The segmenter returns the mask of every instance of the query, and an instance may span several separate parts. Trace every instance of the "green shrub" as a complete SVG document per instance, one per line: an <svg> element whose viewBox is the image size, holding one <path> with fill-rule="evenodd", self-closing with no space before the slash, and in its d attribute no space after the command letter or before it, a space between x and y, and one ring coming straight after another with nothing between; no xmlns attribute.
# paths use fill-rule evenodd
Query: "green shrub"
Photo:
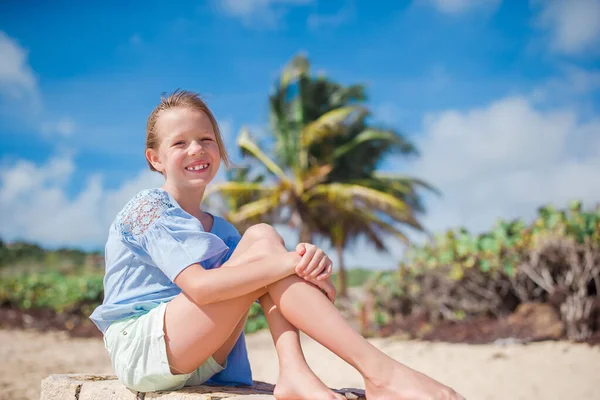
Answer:
<svg viewBox="0 0 600 400"><path fill-rule="evenodd" d="M24 310L43 309L49 309L59 313L66 313L86 320L93 311L103 301L103 274L97 271L93 273L82 271L66 274L53 270L45 271L39 270L34 273L4 273L0 282L0 305L14 307ZM254 303L250 309L247 323L245 327L245 332L252 333L267 327L266 320L260 305Z"/></svg>
<svg viewBox="0 0 600 400"><path fill-rule="evenodd" d="M24 310L35 309L50 309L60 313L67 312L87 317L102 300L103 292L103 275L99 273L91 274L62 274L56 271L48 271L31 274L26 273L16 274L4 274L0 283L0 304L7 306L13 306Z"/></svg>
<svg viewBox="0 0 600 400"><path fill-rule="evenodd" d="M257 303L253 303L251 307L248 315L248 319L245 326L244 331L247 333L253 333L268 327L266 319L263 311L261 306Z"/></svg>
<svg viewBox="0 0 600 400"><path fill-rule="evenodd" d="M354 268L346 271L347 285L349 287L358 287L362 286L372 277L378 272L376 271L363 268ZM337 282L337 272L334 272L331 277L332 282Z"/></svg>
<svg viewBox="0 0 600 400"><path fill-rule="evenodd" d="M506 221L500 220L491 231L476 235L470 234L466 229L450 230L444 234L436 236L432 242L421 246L411 246L395 275L377 275L368 286L375 309L373 314L384 313L388 318L377 317L377 321L392 321L416 313L426 313L432 322L440 319L457 321L482 316L502 316L512 312L521 302L553 302L560 313L570 338L583 339L590 336L593 326L591 319L593 299L600 291L600 208L585 213L580 202L573 202L569 210L557 210L549 206L540 208L536 219L528 227L522 220Z"/></svg>

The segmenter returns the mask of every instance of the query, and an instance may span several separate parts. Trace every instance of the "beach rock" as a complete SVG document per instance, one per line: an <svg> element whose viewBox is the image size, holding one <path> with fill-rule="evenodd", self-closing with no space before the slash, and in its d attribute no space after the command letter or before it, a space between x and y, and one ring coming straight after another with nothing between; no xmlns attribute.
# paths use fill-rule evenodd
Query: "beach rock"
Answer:
<svg viewBox="0 0 600 400"><path fill-rule="evenodd" d="M253 387L235 387L204 385L193 387L188 387L175 391L164 391L148 393L135 392L128 389L117 380L115 376L109 375L79 374L66 374L64 375L51 375L42 381L42 390L40 400L144 400L148 399L191 400L274 400L273 393L274 385L263 382L255 381ZM335 391L343 395L350 400L365 400L364 390L344 388Z"/></svg>
<svg viewBox="0 0 600 400"><path fill-rule="evenodd" d="M550 304L534 303L524 303L519 305L513 314L508 317L508 324L517 337L533 341L542 340L559 339L563 337L564 333L564 325L557 311Z"/></svg>

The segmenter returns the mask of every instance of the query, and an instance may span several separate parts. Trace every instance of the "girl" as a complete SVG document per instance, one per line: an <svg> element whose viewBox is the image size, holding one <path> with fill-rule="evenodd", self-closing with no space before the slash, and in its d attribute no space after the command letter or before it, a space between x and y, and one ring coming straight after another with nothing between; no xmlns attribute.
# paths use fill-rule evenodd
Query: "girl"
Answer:
<svg viewBox="0 0 600 400"><path fill-rule="evenodd" d="M215 176L222 160L227 167L229 160L215 118L204 102L195 93L177 91L160 101L147 121L146 156L150 168L163 174L165 182L162 188L145 190L136 195L117 216L111 227L106 247L105 300L90 316L102 332L116 375L130 389L143 392L174 389L210 382L252 385L252 379L243 333L249 307L258 299L265 313L278 355L280 370L274 393L277 399L342 399L317 378L306 363L300 345L298 328L356 368L364 378L368 400L385 399L462 399L451 389L397 362L378 350L349 326L334 306L335 290L330 280L331 262L321 249L306 243L299 244L294 252L287 251L282 239L272 227L262 223L249 228L241 238L233 226L220 217L201 211L200 207L206 187Z"/></svg>

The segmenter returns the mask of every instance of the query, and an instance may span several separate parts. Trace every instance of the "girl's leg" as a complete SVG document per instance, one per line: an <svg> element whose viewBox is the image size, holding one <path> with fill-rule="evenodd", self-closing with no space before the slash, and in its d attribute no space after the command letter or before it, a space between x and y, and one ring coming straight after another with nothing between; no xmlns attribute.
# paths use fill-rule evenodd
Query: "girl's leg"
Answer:
<svg viewBox="0 0 600 400"><path fill-rule="evenodd" d="M380 351L354 330L344 319L332 303L314 286L294 274L268 286L269 294L283 315L289 322L343 359L357 369L365 380L366 395L369 400L431 399L458 400L463 399L451 389L418 372L399 363Z"/></svg>
<svg viewBox="0 0 600 400"><path fill-rule="evenodd" d="M299 331L284 318L269 295L265 294L259 300L264 312L277 352L279 364L279 375L275 390L275 397L283 399L343 399L332 391L315 375L306 362L300 343ZM257 225L252 231L247 231L252 237L248 240L249 235L245 235L246 241L240 241L236 249L241 252L230 259L237 264L248 262L254 257L253 253L248 251L259 238L280 244L273 247L272 252L286 252L283 238L271 227L267 225ZM234 340L229 350L229 352L235 343ZM227 346L223 344L222 348L226 350Z"/></svg>
<svg viewBox="0 0 600 400"><path fill-rule="evenodd" d="M173 372L191 372L223 346L233 333L241 318L247 311L253 301L268 292L285 319L355 367L364 377L369 400L384 399L407 399L416 398L411 394L438 393L440 399L460 399L452 390L415 371L400 364L379 351L349 326L338 311L318 289L297 276L293 275L269 285L266 289L262 289L237 298L201 306L195 304L183 294L172 300L166 310L165 323L165 332L168 339L167 352ZM281 243L270 243L266 248L261 246L248 246L245 256L251 259L282 248ZM261 231L258 237L265 236Z"/></svg>
<svg viewBox="0 0 600 400"><path fill-rule="evenodd" d="M219 344L218 333L206 337L196 324L207 326L207 320L214 321L208 325L229 326L233 323L231 319L223 320L215 320L219 315L236 315L229 310L225 313L213 309L212 304L200 307L182 294L168 305L165 317L165 326L167 345L167 354L174 373L183 373L195 369L210 356L214 346ZM341 398L324 385L314 374L307 364L301 349L298 330L291 325L279 312L267 293L260 298L275 344L280 364L279 378L275 390L276 398L300 398L337 399ZM258 225L247 231L230 259L232 264L239 264L250 261L271 252L285 252L283 240L274 229L266 225ZM222 366L243 330L247 317L248 304L245 312L230 335L211 355ZM177 329L182 323L186 325L186 332L191 334L182 335L181 329ZM225 309L238 300L234 299L223 303ZM215 344L212 339L218 339ZM253 294L251 298L259 295ZM198 343L198 348L193 343Z"/></svg>
<svg viewBox="0 0 600 400"><path fill-rule="evenodd" d="M171 300L167 306L165 313L164 328L167 357L173 374L190 373L204 363L212 355L218 363L223 365L227 357L240 335L244 325L248 309L255 300L265 293L264 289L235 299L199 306L183 293Z"/></svg>
<svg viewBox="0 0 600 400"><path fill-rule="evenodd" d="M279 366L279 374L274 394L276 399L345 399L341 395L335 394L315 375L306 362L300 343L299 331L285 319L274 303L270 295L266 294L259 299L265 314L278 356Z"/></svg>

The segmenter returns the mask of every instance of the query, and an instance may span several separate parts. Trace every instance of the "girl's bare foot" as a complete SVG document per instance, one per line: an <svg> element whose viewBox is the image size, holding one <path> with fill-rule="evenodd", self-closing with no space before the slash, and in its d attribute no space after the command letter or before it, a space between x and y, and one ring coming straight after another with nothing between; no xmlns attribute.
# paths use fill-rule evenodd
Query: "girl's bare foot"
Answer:
<svg viewBox="0 0 600 400"><path fill-rule="evenodd" d="M382 369L381 374L365 380L366 398L369 400L464 400L464 398L452 389L417 371L411 369L403 365L392 360L388 366Z"/></svg>
<svg viewBox="0 0 600 400"><path fill-rule="evenodd" d="M280 368L280 373L274 391L274 397L278 400L307 400L320 399L327 400L345 400L345 398L329 389L310 369L307 365L303 366Z"/></svg>

